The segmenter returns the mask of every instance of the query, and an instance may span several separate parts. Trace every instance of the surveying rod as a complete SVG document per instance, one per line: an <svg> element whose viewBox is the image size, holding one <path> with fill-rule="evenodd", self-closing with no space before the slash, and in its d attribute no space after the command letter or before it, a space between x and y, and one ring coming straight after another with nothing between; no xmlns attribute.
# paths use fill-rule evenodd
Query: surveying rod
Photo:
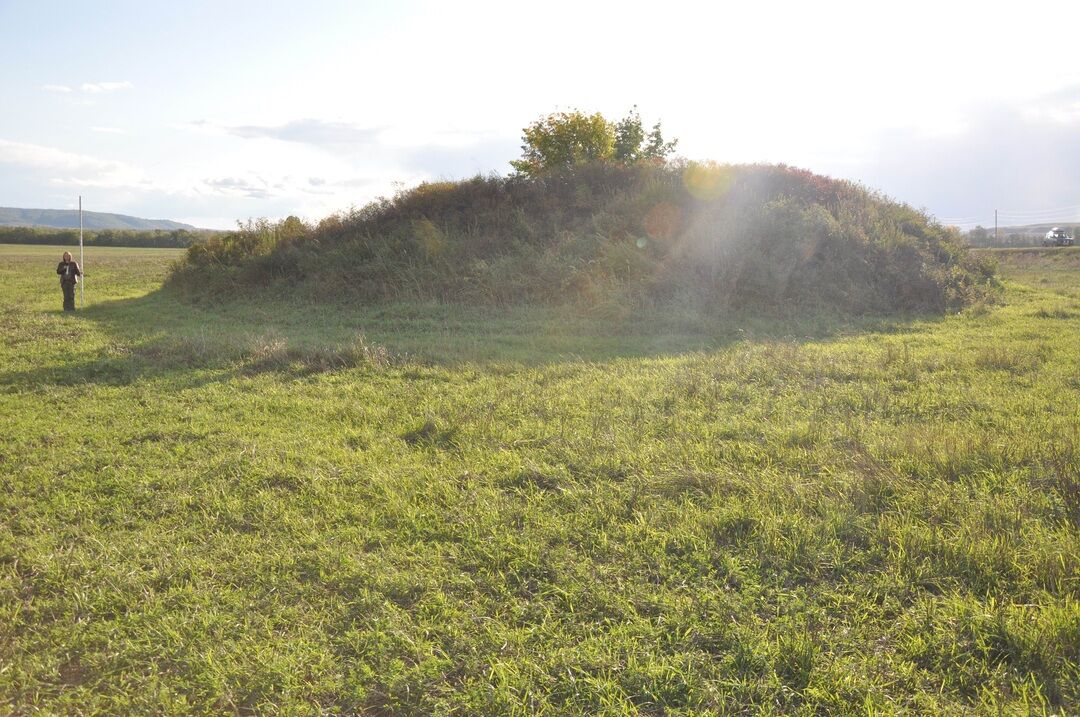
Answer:
<svg viewBox="0 0 1080 717"><path fill-rule="evenodd" d="M83 226L82 203L82 198L79 194L79 237L80 257L79 266L84 274L80 283L80 301L81 307L85 309L85 269L83 245Z"/></svg>

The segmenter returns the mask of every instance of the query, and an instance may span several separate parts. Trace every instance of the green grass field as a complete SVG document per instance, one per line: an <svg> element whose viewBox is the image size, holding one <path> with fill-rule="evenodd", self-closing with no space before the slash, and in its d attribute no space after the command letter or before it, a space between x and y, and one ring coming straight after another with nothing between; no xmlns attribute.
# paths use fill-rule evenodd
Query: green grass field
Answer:
<svg viewBox="0 0 1080 717"><path fill-rule="evenodd" d="M564 309L467 309L439 306L259 303L191 304L159 288L174 250L96 249L87 257L88 308L65 316L55 276L56 248L0 245L0 714L94 714L1077 714L1080 700L1080 250L998 252L1006 282L1005 303L946 317L765 319L609 314L577 316Z"/></svg>

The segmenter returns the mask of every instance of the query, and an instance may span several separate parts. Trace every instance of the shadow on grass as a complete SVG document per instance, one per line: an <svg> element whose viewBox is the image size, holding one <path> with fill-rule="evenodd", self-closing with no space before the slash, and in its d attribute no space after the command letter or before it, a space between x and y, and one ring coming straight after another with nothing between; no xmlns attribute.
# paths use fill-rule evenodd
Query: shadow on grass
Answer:
<svg viewBox="0 0 1080 717"><path fill-rule="evenodd" d="M904 333L916 330L913 323L937 317L856 317L827 314L775 317L746 314L712 316L698 312L659 309L650 313L612 309L591 312L567 307L484 307L438 304L400 304L368 305L239 300L194 303L166 287L141 296L94 304L74 316L104 328L105 342L92 358L0 373L0 385L67 385L82 384L125 385L141 379L164 379L176 390L239 376L272 372L294 377L363 366L380 369L398 366L538 366L571 362L608 362L621 359L650 358L717 350L741 341L803 343L862 333Z"/></svg>

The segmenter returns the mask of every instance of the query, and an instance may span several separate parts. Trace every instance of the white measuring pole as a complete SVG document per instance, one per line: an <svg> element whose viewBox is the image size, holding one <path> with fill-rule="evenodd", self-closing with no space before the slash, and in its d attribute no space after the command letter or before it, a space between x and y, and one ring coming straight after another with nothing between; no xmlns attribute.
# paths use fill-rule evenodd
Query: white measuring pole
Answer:
<svg viewBox="0 0 1080 717"><path fill-rule="evenodd" d="M83 227L82 198L80 194L79 199L79 235L80 257L79 267L85 273L83 242ZM80 301L82 308L85 308L85 274L80 283Z"/></svg>

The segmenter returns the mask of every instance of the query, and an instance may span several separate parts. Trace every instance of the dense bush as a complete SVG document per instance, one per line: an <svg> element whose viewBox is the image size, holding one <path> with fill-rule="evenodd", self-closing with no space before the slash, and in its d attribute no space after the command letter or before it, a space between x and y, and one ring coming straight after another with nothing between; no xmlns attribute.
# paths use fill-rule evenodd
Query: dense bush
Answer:
<svg viewBox="0 0 1080 717"><path fill-rule="evenodd" d="M509 163L520 175L539 177L551 172L599 161L612 161L625 164L646 160L662 161L672 153L677 145L677 140L665 141L659 121L646 133L636 106L626 117L617 122L609 121L601 113L588 114L578 111L552 113L535 121L523 129L522 157Z"/></svg>
<svg viewBox="0 0 1080 717"><path fill-rule="evenodd" d="M627 307L674 302L712 308L783 311L831 308L854 312L941 311L961 307L986 297L994 288L993 269L966 253L958 234L915 210L854 185L785 166L637 163L625 166L599 162L536 177L479 177L459 182L426 183L309 227L293 217L279 223L257 222L193 247L171 279L177 285L232 291L287 281L297 293L313 298L345 296L371 301L408 299L493 303L517 302L578 303Z"/></svg>

